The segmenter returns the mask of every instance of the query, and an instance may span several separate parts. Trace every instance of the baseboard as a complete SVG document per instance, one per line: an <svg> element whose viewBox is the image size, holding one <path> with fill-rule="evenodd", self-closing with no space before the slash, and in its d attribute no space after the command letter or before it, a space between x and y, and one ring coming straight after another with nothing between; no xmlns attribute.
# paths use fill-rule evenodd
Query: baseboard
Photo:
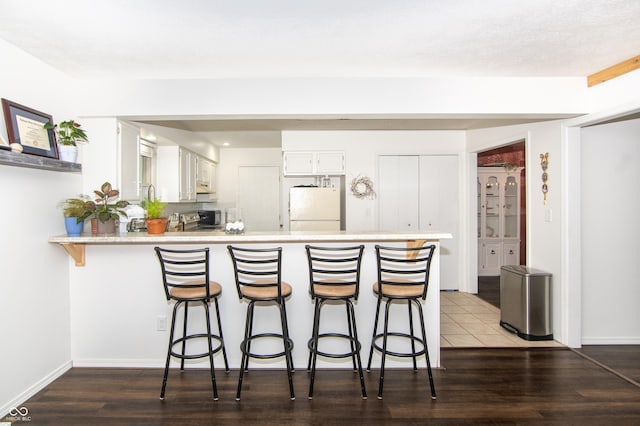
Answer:
<svg viewBox="0 0 640 426"><path fill-rule="evenodd" d="M640 344L640 337L634 337L636 336L632 337L582 337L582 345L636 345Z"/></svg>
<svg viewBox="0 0 640 426"><path fill-rule="evenodd" d="M67 361L18 395L16 397L0 407L0 419L1 419L8 415L12 408L16 408L21 407L23 403L61 376L66 372L72 368L72 361Z"/></svg>

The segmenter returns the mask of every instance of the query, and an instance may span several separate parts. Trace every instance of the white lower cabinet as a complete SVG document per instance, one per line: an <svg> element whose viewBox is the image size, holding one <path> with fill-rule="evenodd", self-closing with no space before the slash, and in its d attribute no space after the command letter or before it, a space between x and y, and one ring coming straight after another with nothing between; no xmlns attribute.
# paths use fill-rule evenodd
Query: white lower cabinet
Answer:
<svg viewBox="0 0 640 426"><path fill-rule="evenodd" d="M511 242L507 241L500 241L480 240L478 247L478 276L496 276L500 275L500 268L504 265L518 265L520 256L519 251L519 241L516 240Z"/></svg>

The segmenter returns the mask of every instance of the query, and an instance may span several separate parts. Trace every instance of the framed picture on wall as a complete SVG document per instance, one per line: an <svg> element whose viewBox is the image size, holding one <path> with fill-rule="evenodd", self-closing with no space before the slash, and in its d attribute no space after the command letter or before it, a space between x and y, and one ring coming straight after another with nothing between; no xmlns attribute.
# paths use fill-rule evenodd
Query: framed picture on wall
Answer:
<svg viewBox="0 0 640 426"><path fill-rule="evenodd" d="M55 137L53 130L48 130L43 127L45 123L52 122L52 116L25 106L16 103L3 98L2 103L9 144L14 143L18 143L22 145L24 153L58 159L58 154Z"/></svg>

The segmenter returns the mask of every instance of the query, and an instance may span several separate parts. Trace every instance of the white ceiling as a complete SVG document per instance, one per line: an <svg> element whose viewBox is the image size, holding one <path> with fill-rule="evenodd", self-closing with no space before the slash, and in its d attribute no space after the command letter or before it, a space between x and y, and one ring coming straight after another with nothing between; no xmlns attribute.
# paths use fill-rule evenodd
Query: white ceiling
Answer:
<svg viewBox="0 0 640 426"><path fill-rule="evenodd" d="M401 0L90 0L0 0L0 37L58 69L77 78L176 79L207 78L368 77L507 76L552 77L586 76L640 54L640 0ZM470 128L494 124L464 121L438 122L424 120L406 124L416 127ZM211 127L207 131L235 130L241 122L207 124L203 123L168 123L175 127ZM346 126L344 122L303 120L302 126ZM348 123L360 126L385 127L383 120ZM275 123L263 120L244 124L266 130ZM279 120L277 126L294 125L295 121Z"/></svg>

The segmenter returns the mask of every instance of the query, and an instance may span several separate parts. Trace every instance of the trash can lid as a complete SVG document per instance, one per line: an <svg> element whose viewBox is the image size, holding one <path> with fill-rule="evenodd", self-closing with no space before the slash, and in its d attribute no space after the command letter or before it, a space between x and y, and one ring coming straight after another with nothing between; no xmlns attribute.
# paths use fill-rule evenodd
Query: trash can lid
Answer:
<svg viewBox="0 0 640 426"><path fill-rule="evenodd" d="M533 276L550 276L551 273L541 270L533 268L528 267L523 265L506 265L501 267L501 270L503 270L522 275Z"/></svg>

